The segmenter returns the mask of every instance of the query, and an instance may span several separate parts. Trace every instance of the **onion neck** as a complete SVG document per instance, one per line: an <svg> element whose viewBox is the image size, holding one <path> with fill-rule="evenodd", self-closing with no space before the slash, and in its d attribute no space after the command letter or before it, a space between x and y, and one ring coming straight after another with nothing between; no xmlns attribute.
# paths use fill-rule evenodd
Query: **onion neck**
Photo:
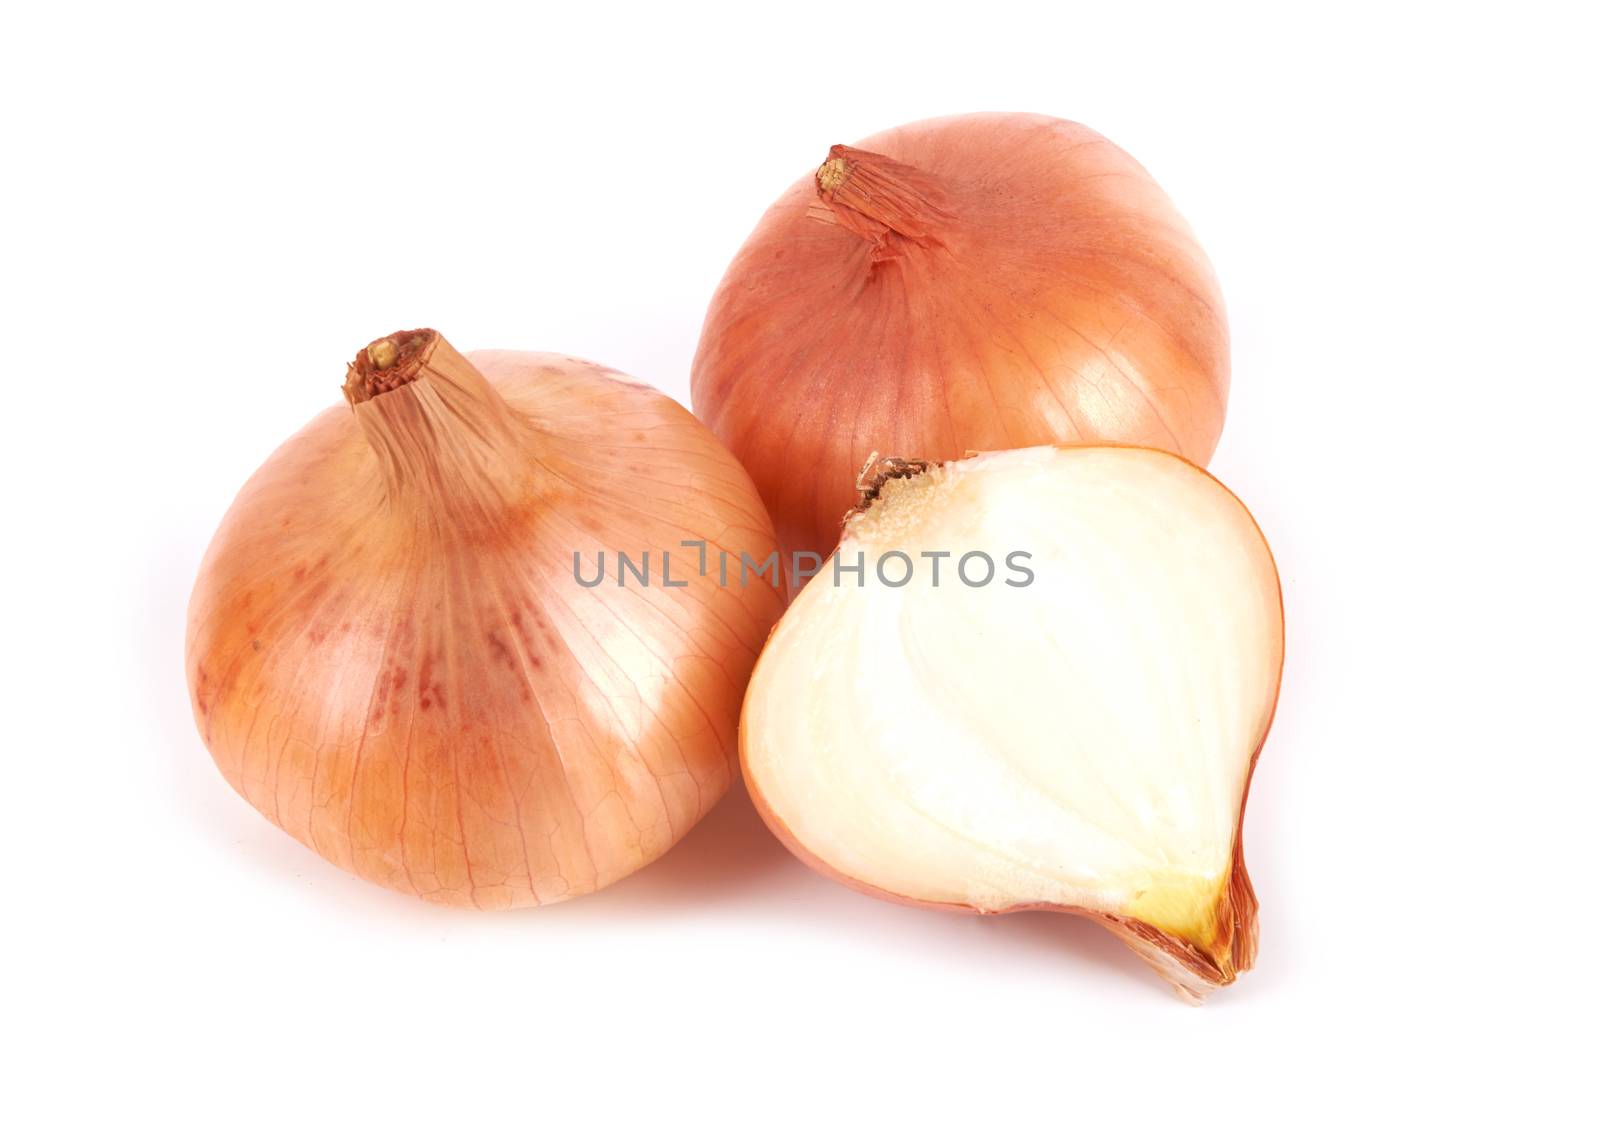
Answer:
<svg viewBox="0 0 1600 1129"><path fill-rule="evenodd" d="M436 331L425 329L394 333L369 344L351 364L343 391L380 465L387 498L392 504L418 508L438 521L491 520L506 507L527 496L535 465L532 453L533 431L477 369Z"/></svg>
<svg viewBox="0 0 1600 1129"><path fill-rule="evenodd" d="M836 222L871 245L873 262L899 257L908 246L941 247L953 217L946 207L946 192L934 176L879 154L835 144L815 177L818 198L830 209Z"/></svg>

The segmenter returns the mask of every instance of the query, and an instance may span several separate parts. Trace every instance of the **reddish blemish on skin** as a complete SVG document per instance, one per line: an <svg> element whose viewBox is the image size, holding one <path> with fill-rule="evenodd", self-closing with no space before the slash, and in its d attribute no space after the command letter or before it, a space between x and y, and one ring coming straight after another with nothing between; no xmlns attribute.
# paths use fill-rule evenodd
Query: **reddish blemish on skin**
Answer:
<svg viewBox="0 0 1600 1129"><path fill-rule="evenodd" d="M531 666L535 669L542 669L544 663L535 652L535 640L523 621L521 611L512 612L511 621L512 625ZM556 647L556 642L552 633L534 606L529 604L534 624L539 627L543 642L550 647Z"/></svg>
<svg viewBox="0 0 1600 1129"><path fill-rule="evenodd" d="M208 673L203 665L197 665L193 693L196 709L201 718L207 721L204 731L208 736L210 731L209 720L210 706L208 690Z"/></svg>
<svg viewBox="0 0 1600 1129"><path fill-rule="evenodd" d="M389 709L394 697L404 685L406 678L404 670L397 669L379 680L372 717L374 721L380 720Z"/></svg>
<svg viewBox="0 0 1600 1129"><path fill-rule="evenodd" d="M491 630L486 633L487 642L496 659L502 663L508 670L515 671L516 667L516 661L510 650L495 630Z"/></svg>
<svg viewBox="0 0 1600 1129"><path fill-rule="evenodd" d="M424 711L429 711L436 705L442 709L445 705L445 697L442 687L433 678L435 659L434 654L428 654L423 657L418 673L418 700L420 708Z"/></svg>

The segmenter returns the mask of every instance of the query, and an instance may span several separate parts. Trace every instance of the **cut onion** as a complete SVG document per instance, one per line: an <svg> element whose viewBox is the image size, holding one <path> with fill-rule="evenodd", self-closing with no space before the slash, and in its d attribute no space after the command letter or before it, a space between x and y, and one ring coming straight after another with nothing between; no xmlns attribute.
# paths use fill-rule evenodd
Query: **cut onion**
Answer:
<svg viewBox="0 0 1600 1129"><path fill-rule="evenodd" d="M1111 927L1189 999L1231 981L1254 961L1256 903L1241 854L1241 820L1252 769L1273 716L1283 661L1283 606L1271 551L1244 505L1207 473L1168 452L1126 447L1039 447L980 455L938 467L894 462L869 483L861 510L848 521L836 556L796 598L763 652L744 704L741 750L750 790L769 825L803 860L852 886L892 899L981 913L1047 909L1091 915Z"/></svg>

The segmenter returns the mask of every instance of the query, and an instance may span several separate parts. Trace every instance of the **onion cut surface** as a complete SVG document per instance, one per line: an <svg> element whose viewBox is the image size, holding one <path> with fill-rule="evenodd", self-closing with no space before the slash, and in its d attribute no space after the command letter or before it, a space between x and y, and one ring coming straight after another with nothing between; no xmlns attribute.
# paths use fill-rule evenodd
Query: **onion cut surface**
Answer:
<svg viewBox="0 0 1600 1129"><path fill-rule="evenodd" d="M797 596L764 650L746 698L740 739L748 785L769 824L806 862L859 888L891 898L983 913L1042 908L1091 914L1113 928L1187 996L1197 998L1251 965L1255 945L1255 898L1244 869L1240 832L1248 781L1275 707L1283 659L1282 605L1273 556L1245 506L1205 472L1166 452L1121 447L1046 447L985 454L876 484L876 498L848 522L837 554L843 564L865 559L864 581L826 569ZM977 550L997 563L992 582L967 584L955 572L960 557ZM909 583L885 585L875 566L897 551L914 563ZM907 572L905 558L893 557L883 573L897 583ZM926 553L948 552L935 585ZM1033 580L1004 564L1018 550ZM986 574L980 558L970 558L974 583Z"/></svg>

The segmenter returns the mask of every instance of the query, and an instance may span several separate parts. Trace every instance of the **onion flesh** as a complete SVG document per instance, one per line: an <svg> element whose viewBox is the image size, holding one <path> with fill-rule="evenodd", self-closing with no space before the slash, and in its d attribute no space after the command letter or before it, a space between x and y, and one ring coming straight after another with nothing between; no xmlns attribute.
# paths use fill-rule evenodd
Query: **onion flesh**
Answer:
<svg viewBox="0 0 1600 1129"><path fill-rule="evenodd" d="M746 699L740 739L748 786L769 824L803 859L858 888L899 900L986 913L1043 908L1090 914L1111 926L1187 996L1198 997L1251 965L1255 944L1255 898L1244 869L1240 832L1248 781L1275 707L1283 657L1282 606L1272 554L1244 505L1206 473L1170 454L1137 448L1043 448L986 454L874 485L876 499L848 523L837 556L865 562L864 582L825 570L797 596L763 653ZM998 565L993 582L976 556L964 582L955 569L968 553L984 553ZM1002 563L1020 550L1032 581ZM949 553L936 580L926 553Z"/></svg>
<svg viewBox="0 0 1600 1129"><path fill-rule="evenodd" d="M745 472L706 429L668 397L598 365L552 354L487 352L463 356L431 330L381 337L358 356L345 391L351 405L328 410L280 448L244 487L210 546L190 606L187 665L197 725L226 780L272 821L339 866L380 884L436 902L497 908L556 902L601 888L659 857L714 805L733 779L738 710L749 671L782 602L770 586L725 586L697 573L688 539L760 558L776 549L770 522ZM598 554L653 554L652 583L579 585L574 553L590 577ZM672 588L662 582L660 549L674 549Z"/></svg>

